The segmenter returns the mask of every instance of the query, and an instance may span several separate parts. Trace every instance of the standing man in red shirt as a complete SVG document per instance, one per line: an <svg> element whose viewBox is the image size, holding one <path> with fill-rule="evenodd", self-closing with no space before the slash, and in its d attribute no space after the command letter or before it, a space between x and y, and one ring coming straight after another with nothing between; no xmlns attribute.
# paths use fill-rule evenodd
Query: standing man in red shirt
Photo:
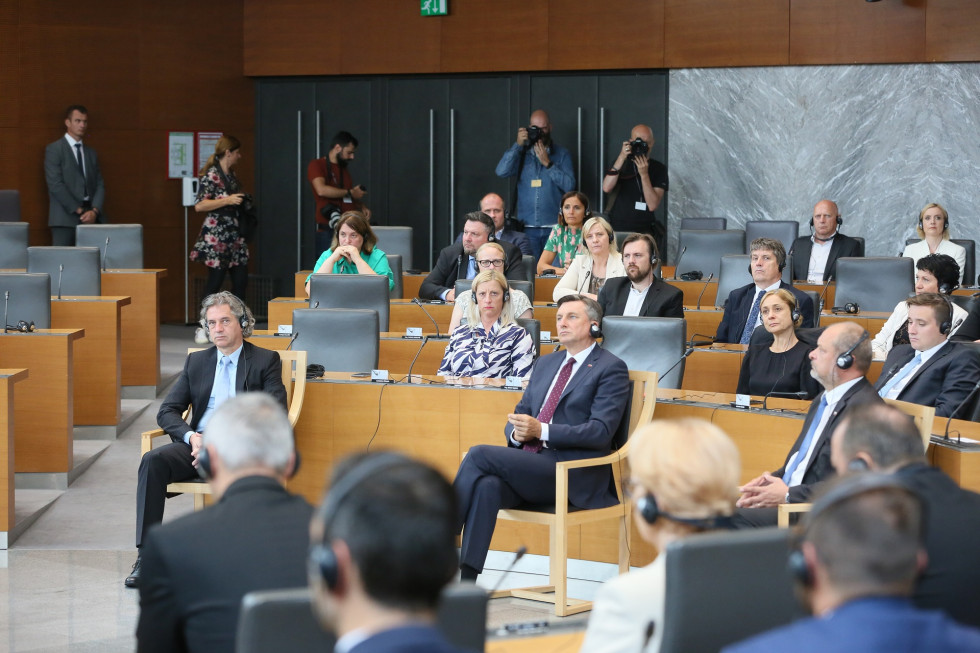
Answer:
<svg viewBox="0 0 980 653"><path fill-rule="evenodd" d="M350 132L340 131L332 139L327 156L311 161L308 167L308 178L312 186L316 207L316 231L315 244L317 257L330 247L333 234L333 225L345 211L360 210L370 221L370 210L361 202L367 191L363 185L354 186L347 164L353 160L359 142Z"/></svg>

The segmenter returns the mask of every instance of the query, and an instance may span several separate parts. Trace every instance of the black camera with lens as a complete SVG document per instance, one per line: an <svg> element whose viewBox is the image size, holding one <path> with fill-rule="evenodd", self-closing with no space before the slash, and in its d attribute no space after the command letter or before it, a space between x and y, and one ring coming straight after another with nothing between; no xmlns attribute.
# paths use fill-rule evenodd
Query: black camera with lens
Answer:
<svg viewBox="0 0 980 653"><path fill-rule="evenodd" d="M321 213L328 221L330 229L334 229L341 218L342 212L340 208L331 204L327 204L321 209Z"/></svg>
<svg viewBox="0 0 980 653"><path fill-rule="evenodd" d="M544 133L542 128L537 126L532 125L526 128L528 139L528 143L532 145L538 142L543 137Z"/></svg>
<svg viewBox="0 0 980 653"><path fill-rule="evenodd" d="M638 156L646 156L649 152L649 147L645 141L640 138L637 138L629 142L631 155Z"/></svg>

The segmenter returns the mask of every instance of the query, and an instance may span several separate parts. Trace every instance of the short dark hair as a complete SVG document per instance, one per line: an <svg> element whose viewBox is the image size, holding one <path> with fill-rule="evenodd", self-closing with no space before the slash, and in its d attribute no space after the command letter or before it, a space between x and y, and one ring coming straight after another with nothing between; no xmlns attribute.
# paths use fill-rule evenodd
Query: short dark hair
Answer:
<svg viewBox="0 0 980 653"><path fill-rule="evenodd" d="M945 322L951 323L953 318L953 310L951 301L942 295L934 293L923 293L908 298L906 301L907 307L918 306L923 306L932 308L937 325L941 324Z"/></svg>
<svg viewBox="0 0 980 653"><path fill-rule="evenodd" d="M576 301L584 303L588 314L591 321L595 321L601 325L602 316L603 312L601 306L594 300L581 294L569 294L559 298L557 302L557 307L561 307L565 303Z"/></svg>
<svg viewBox="0 0 980 653"><path fill-rule="evenodd" d="M786 253L785 248L781 241L771 238L765 237L761 237L754 240L750 244L750 253L759 250L771 250L776 258L777 265L780 271L785 267L786 261Z"/></svg>
<svg viewBox="0 0 980 653"><path fill-rule="evenodd" d="M929 254L919 259L916 263L916 269L928 272L935 276L939 287L946 286L951 291L959 286L960 270L958 263L951 256L944 254Z"/></svg>
<svg viewBox="0 0 980 653"><path fill-rule="evenodd" d="M636 242L644 242L648 245L648 250L652 257L659 259L659 250L655 240L651 235L643 233L634 233L629 234L623 241L622 250L624 252L626 245Z"/></svg>
<svg viewBox="0 0 980 653"><path fill-rule="evenodd" d="M87 108L85 106L78 104L75 104L68 106L65 112L65 120L70 119L73 113L77 111L87 116L88 114Z"/></svg>
<svg viewBox="0 0 980 653"><path fill-rule="evenodd" d="M466 213L464 217L464 224L467 222L473 221L482 223L487 229L487 234L493 234L496 230L495 223L491 217L481 211L471 211L473 212Z"/></svg>
<svg viewBox="0 0 980 653"><path fill-rule="evenodd" d="M377 473L351 487L338 502L326 498L316 516L323 528L323 544L328 545L331 540L341 540L346 543L368 595L377 602L393 608L411 611L435 609L444 586L454 577L459 566L455 543L457 511L455 491L443 475L430 466L394 452L356 454L341 461L335 468L331 481L332 488L362 465L382 456L391 460L383 466L383 473Z"/></svg>
<svg viewBox="0 0 980 653"><path fill-rule="evenodd" d="M849 460L853 460L860 451L868 454L877 467L888 468L901 463L925 461L924 447L921 435L910 416L887 404L870 404L857 407L848 411L840 436L841 453Z"/></svg>
<svg viewBox="0 0 980 653"><path fill-rule="evenodd" d="M341 146L342 148L352 144L356 148L359 144L358 140L348 131L339 131L334 136L331 141L328 149L332 150L337 145Z"/></svg>

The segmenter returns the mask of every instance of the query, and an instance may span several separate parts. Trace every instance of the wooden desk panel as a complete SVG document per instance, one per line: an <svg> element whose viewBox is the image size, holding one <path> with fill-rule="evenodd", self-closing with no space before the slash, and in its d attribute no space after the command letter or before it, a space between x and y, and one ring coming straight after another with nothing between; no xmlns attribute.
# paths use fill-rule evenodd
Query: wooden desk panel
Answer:
<svg viewBox="0 0 980 653"><path fill-rule="evenodd" d="M407 374L412 361L423 344L421 340L404 339L392 332L382 333L380 342L379 369L387 369L393 378ZM413 374L433 375L438 369L445 354L445 350L448 343L448 339L432 339L425 341L423 350L415 364ZM248 340L257 346L278 351L284 350L289 344L290 337L278 336L267 330L256 330Z"/></svg>
<svg viewBox="0 0 980 653"><path fill-rule="evenodd" d="M744 354L745 346L739 345L720 345L709 348L697 348L686 360L682 389L687 390L703 390L715 392L734 392L736 388Z"/></svg>
<svg viewBox="0 0 980 653"><path fill-rule="evenodd" d="M84 329L85 337L76 344L74 354L74 387L73 392L75 425L115 425L119 423L121 414L121 308L130 304L130 297L99 296L95 297L66 297L62 299L52 298L51 307L52 327L62 329Z"/></svg>
<svg viewBox="0 0 980 653"><path fill-rule="evenodd" d="M126 386L158 386L160 382L160 323L159 292L161 279L168 273L163 269L141 269L137 270L106 270L101 273L102 292L106 295L129 296L132 303L122 307L120 324L121 332L120 350L121 354L121 385Z"/></svg>
<svg viewBox="0 0 980 653"><path fill-rule="evenodd" d="M670 285L682 290L684 299L683 300L683 305L693 307L698 305L698 298L701 296L701 302L700 304L702 308L711 308L716 306L716 298L718 285L716 278L709 282L705 280L697 281L686 281L669 278L665 276L663 280ZM723 301L728 297L720 299ZM704 291L703 296L700 294Z"/></svg>
<svg viewBox="0 0 980 653"><path fill-rule="evenodd" d="M722 310L709 307L707 309L703 303L701 310L697 310L693 304L684 308L684 316L687 321L687 339L693 339L696 333L713 339L716 335L724 313Z"/></svg>
<svg viewBox="0 0 980 653"><path fill-rule="evenodd" d="M8 367L29 369L29 377L19 384L14 399L15 469L17 473L31 472L66 473L72 468L73 440L73 348L85 333L81 330L40 330L34 333L11 333L0 336L0 360Z"/></svg>
<svg viewBox="0 0 980 653"><path fill-rule="evenodd" d="M531 302L550 303L554 303L553 292L555 287L560 279L560 277L554 276L536 276L534 286L534 297Z"/></svg>
<svg viewBox="0 0 980 653"><path fill-rule="evenodd" d="M834 314L826 310L820 316L820 322L819 326L824 327L840 322L852 322L856 323L866 330L873 337L880 331L891 314L889 313L863 311L857 314Z"/></svg>
<svg viewBox="0 0 980 653"><path fill-rule="evenodd" d="M14 500L15 478L15 442L14 429L15 401L14 386L17 381L25 381L28 377L28 371L24 369L0 369L0 532L2 532L4 549L8 546L7 534L12 531L15 524L15 505Z"/></svg>
<svg viewBox="0 0 980 653"><path fill-rule="evenodd" d="M487 641L485 649L486 653L535 653L558 652L568 653L579 650L584 640L584 629L572 632L552 633L538 636L522 637L516 637Z"/></svg>

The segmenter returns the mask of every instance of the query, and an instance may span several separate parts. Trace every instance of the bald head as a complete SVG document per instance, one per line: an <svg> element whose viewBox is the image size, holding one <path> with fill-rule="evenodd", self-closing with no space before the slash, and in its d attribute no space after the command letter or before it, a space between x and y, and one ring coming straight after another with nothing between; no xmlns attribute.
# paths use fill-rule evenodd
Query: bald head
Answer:
<svg viewBox="0 0 980 653"><path fill-rule="evenodd" d="M844 475L850 471L849 464L856 459L863 460L867 468L874 471L891 471L900 466L914 462L925 462L925 448L921 433L909 416L888 404L870 404L856 407L848 412L833 434L831 442L831 462L839 475Z"/></svg>
<svg viewBox="0 0 980 653"><path fill-rule="evenodd" d="M826 240L832 237L835 233L837 229L837 221L840 215L837 205L833 201L827 200L821 200L815 205L812 216L814 237L821 240Z"/></svg>
<svg viewBox="0 0 980 653"><path fill-rule="evenodd" d="M649 126L642 124L638 124L631 129L630 141L636 140L638 138L644 141L651 150L655 142L652 130Z"/></svg>
<svg viewBox="0 0 980 653"><path fill-rule="evenodd" d="M480 200L480 211L490 216L493 220L497 232L504 228L505 214L505 207L503 198L495 193L489 193Z"/></svg>
<svg viewBox="0 0 980 653"><path fill-rule="evenodd" d="M863 328L852 322L839 322L831 325L822 332L817 342L817 346L809 355L811 363L811 374L827 391L864 375L870 366L871 356L870 340ZM855 359L849 367L842 368L837 365L838 358L853 347L851 354Z"/></svg>

